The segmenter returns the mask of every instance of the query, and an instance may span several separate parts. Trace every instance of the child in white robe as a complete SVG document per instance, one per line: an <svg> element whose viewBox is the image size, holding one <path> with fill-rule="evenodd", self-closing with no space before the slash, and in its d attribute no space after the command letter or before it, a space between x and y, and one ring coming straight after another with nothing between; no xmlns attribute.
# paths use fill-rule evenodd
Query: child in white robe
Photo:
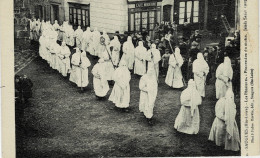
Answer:
<svg viewBox="0 0 260 158"><path fill-rule="evenodd" d="M81 26L78 26L77 30L74 32L74 36L76 39L76 45L81 51L82 48L82 44L83 30L82 31Z"/></svg>
<svg viewBox="0 0 260 158"><path fill-rule="evenodd" d="M62 42L61 49L60 47L61 51L59 55L58 55L60 59L59 62L60 62L59 66L61 74L65 77L66 77L69 72L70 68L71 70L70 63L70 57L71 53L69 48L67 47L65 42Z"/></svg>
<svg viewBox="0 0 260 158"><path fill-rule="evenodd" d="M141 40L140 42L139 40L138 45L135 49L135 61L134 74L140 75L143 76L146 72L146 61L147 49L143 46L143 42Z"/></svg>
<svg viewBox="0 0 260 158"><path fill-rule="evenodd" d="M234 100L234 93L232 92L232 88L230 87L227 91L225 95L225 96L218 100L215 107L215 113L216 117L212 125L209 137L209 141L210 140L215 142L217 146L224 146L225 150L229 150L236 151L240 150L240 139L238 127L235 119L236 115L236 106Z"/></svg>
<svg viewBox="0 0 260 158"><path fill-rule="evenodd" d="M183 64L183 59L180 53L180 49L177 47L176 46L174 54L171 54L169 60L169 65L167 73L165 80L165 83L169 86L175 88L182 88L184 86L182 73L181 71L181 67Z"/></svg>
<svg viewBox="0 0 260 158"><path fill-rule="evenodd" d="M131 76L126 63L125 61L121 61L120 66L115 71L112 78L115 82L115 83L110 96L109 99L111 101L115 104L116 107L125 109L129 107L130 99L130 86L129 81L130 83Z"/></svg>
<svg viewBox="0 0 260 158"><path fill-rule="evenodd" d="M128 66L129 70L133 70L134 58L135 54L134 56L134 52L135 48L132 42L132 37L130 36L128 36L127 40L123 45L123 55L121 59L122 60L126 61L126 62Z"/></svg>
<svg viewBox="0 0 260 158"><path fill-rule="evenodd" d="M83 33L82 38L82 50L85 51L90 51L88 49L90 45L91 40L92 36L91 38L92 34L90 28L91 27L87 27L87 30Z"/></svg>
<svg viewBox="0 0 260 158"><path fill-rule="evenodd" d="M194 74L194 80L196 84L197 89L202 97L205 97L205 87L207 75L209 71L209 67L206 61L205 61L203 56L202 53L198 53L197 55L197 59L193 62L193 68L192 70Z"/></svg>
<svg viewBox="0 0 260 158"><path fill-rule="evenodd" d="M81 52L78 47L77 49L76 47L76 52L77 53L73 54L71 62L72 66L71 74L70 75L70 81L76 83L78 87L83 88L87 87L89 83L88 76L88 68L91 64L89 60L86 55L86 52L83 51L81 54Z"/></svg>
<svg viewBox="0 0 260 158"><path fill-rule="evenodd" d="M178 131L183 133L190 134L197 134L199 131L200 119L198 105L200 105L202 102L201 96L200 96L198 91L196 89L195 83L191 78L188 83L188 87L181 93L180 102L181 100L181 107L180 111L175 120L174 128Z"/></svg>
<svg viewBox="0 0 260 158"><path fill-rule="evenodd" d="M154 67L155 72L157 80L158 82L159 72L159 62L161 59L161 55L159 50L155 48L157 47L155 46L157 45L153 44L151 45L151 49L148 50L147 53L148 69L150 67Z"/></svg>
<svg viewBox="0 0 260 158"><path fill-rule="evenodd" d="M93 77L93 84L95 93L98 99L102 99L106 96L108 91L109 91L109 87L108 82L106 76L104 61L104 59L100 58L102 59L99 59L97 64L93 67L92 71Z"/></svg>
<svg viewBox="0 0 260 158"><path fill-rule="evenodd" d="M89 49L90 54L94 56L98 56L98 50L100 43L100 39L101 35L97 28L96 27L92 33L92 40L90 45L91 47Z"/></svg>
<svg viewBox="0 0 260 158"><path fill-rule="evenodd" d="M121 43L119 41L117 36L114 36L114 38L110 43L109 48L113 47L112 48L112 56L111 54L113 64L116 66L118 66L119 62L120 51L121 47Z"/></svg>
<svg viewBox="0 0 260 158"><path fill-rule="evenodd" d="M144 114L147 119L149 124L152 124L153 111L155 104L156 96L157 98L158 85L156 73L156 71L153 66L149 66L148 69L147 73L141 77L139 84L140 94L139 111L144 113Z"/></svg>
<svg viewBox="0 0 260 158"><path fill-rule="evenodd" d="M115 70L114 66L111 59L111 50L110 52L109 48L105 49L102 53L101 55L100 53L100 59L101 57L104 61L104 66L105 64L104 70L105 68L106 79L109 81L113 80L112 77L113 74Z"/></svg>
<svg viewBox="0 0 260 158"><path fill-rule="evenodd" d="M56 41L52 41L54 42L50 45L50 54L51 52L50 57L50 65L53 69L58 70L57 63L58 62L57 59L57 54L60 53L60 46Z"/></svg>
<svg viewBox="0 0 260 158"><path fill-rule="evenodd" d="M215 82L216 90L216 98L219 99L225 96L225 94L229 85L233 83L231 82L233 77L233 70L231 65L231 61L229 57L225 57L224 59L224 63L221 63L218 67L216 71L216 84Z"/></svg>

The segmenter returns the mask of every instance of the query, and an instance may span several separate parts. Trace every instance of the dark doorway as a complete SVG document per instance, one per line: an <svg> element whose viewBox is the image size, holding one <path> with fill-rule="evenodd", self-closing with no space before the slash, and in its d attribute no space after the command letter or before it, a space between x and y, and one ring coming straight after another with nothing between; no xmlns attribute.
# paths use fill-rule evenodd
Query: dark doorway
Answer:
<svg viewBox="0 0 260 158"><path fill-rule="evenodd" d="M172 5L167 5L163 6L163 21L168 22L172 21L171 20L171 11Z"/></svg>
<svg viewBox="0 0 260 158"><path fill-rule="evenodd" d="M43 9L41 5L37 5L36 7L35 5L35 18L38 19L43 19Z"/></svg>
<svg viewBox="0 0 260 158"><path fill-rule="evenodd" d="M53 18L52 21L53 24L56 19L59 23L59 6L57 5L52 5L52 10L53 10L52 14L54 14L50 16Z"/></svg>

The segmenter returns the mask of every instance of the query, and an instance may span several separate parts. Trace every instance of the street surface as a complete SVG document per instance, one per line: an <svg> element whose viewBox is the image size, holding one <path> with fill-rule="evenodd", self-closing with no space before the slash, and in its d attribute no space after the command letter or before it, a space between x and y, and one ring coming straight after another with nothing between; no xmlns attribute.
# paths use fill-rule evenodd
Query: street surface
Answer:
<svg viewBox="0 0 260 158"><path fill-rule="evenodd" d="M217 147L213 142L209 142L208 138L211 126L215 117L215 94L214 81L208 86L206 86L206 97L203 102L199 107L200 113L200 130L198 135L188 135L177 132L174 128L174 121L180 109L180 99L181 90L169 88L164 82L165 77L159 76L160 80L157 99L154 111L155 125L149 126L143 114L138 110L140 93L138 87L139 81L139 77L132 75L131 84L131 99L129 112L125 112L118 110L110 101L98 101L95 96L92 83L92 77L91 70L97 60L88 55L92 65L89 70L89 77L90 83L87 89L84 93L66 78L65 78L55 70L50 68L47 62L38 57L18 73L18 75L25 74L31 79L34 85L33 90L33 96L27 105L16 105L16 132L17 158L35 158L46 157L61 158L70 157L74 158L79 157L97 157L118 156L122 157L139 156L219 156L240 155L240 152L225 151L222 147ZM239 98L235 98L238 112L237 121L240 129L240 104ZM109 95L112 89L112 86L110 90Z"/></svg>

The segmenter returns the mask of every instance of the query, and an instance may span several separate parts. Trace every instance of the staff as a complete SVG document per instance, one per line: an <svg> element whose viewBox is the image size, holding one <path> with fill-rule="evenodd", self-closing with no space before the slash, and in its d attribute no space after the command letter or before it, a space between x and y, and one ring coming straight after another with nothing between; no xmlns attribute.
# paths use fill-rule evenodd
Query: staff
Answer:
<svg viewBox="0 0 260 158"><path fill-rule="evenodd" d="M104 45L109 56L109 61L110 59L114 69L116 69L117 66L115 66L112 60L112 58L109 52L105 43L105 39L102 35L100 38L100 41L101 45Z"/></svg>
<svg viewBox="0 0 260 158"><path fill-rule="evenodd" d="M173 53L173 55L177 63L176 55L175 57L175 52L173 50L172 46L170 42L170 40L168 41L171 49ZM183 79L183 75L182 78L182 80L184 84L184 86L186 86L186 82L184 78ZM182 73L180 74L182 75Z"/></svg>

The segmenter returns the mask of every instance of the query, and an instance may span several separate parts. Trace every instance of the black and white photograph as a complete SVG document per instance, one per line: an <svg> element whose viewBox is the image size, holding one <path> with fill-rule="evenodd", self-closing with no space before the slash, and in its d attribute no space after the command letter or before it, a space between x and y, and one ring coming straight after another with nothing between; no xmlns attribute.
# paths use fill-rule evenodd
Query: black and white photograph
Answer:
<svg viewBox="0 0 260 158"><path fill-rule="evenodd" d="M15 152L17 158L66 158L111 157L184 157L217 156L241 156L241 103L240 20L240 0L13 0L14 26L14 52L15 116Z"/></svg>

